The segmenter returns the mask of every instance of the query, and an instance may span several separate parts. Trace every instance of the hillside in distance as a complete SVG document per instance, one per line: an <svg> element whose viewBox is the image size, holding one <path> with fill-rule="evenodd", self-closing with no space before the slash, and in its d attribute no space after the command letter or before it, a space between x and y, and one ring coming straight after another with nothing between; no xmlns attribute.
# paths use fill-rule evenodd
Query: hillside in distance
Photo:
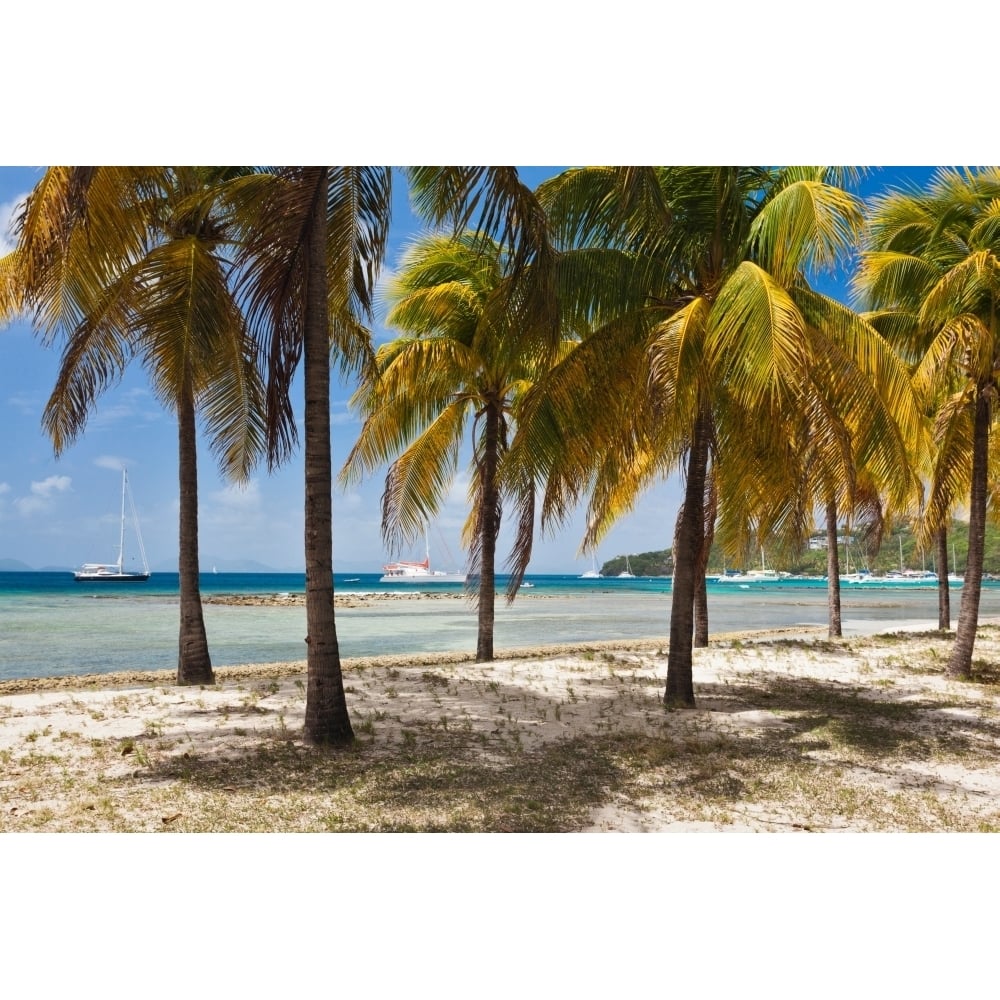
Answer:
<svg viewBox="0 0 1000 1000"><path fill-rule="evenodd" d="M905 528L885 535L880 550L873 552L853 542L849 546L850 570L867 569L877 574L900 569L938 569L934 565L933 553L920 549L912 532ZM673 572L672 550L665 549L636 554L618 555L604 562L600 569L601 576L614 577L626 569L626 559L633 575L637 577L671 576ZM795 553L781 553L777 550L765 549L765 560L768 567L794 574L824 576L827 570L827 554L824 547ZM954 521L949 530L949 566L945 568L947 572L964 573L968 547L968 522ZM985 545L984 574L1000 577L1000 526L987 523ZM720 545L714 544L708 562L708 572L733 571L760 567L761 558L759 552L754 556L748 556L744 564L739 565L725 559ZM842 544L840 551L841 572L847 571L847 562Z"/></svg>

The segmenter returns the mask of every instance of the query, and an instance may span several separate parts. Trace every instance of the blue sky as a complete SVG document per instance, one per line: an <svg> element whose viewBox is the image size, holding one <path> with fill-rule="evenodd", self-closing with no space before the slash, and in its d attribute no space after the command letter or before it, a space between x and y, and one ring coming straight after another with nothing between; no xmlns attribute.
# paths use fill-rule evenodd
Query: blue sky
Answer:
<svg viewBox="0 0 1000 1000"><path fill-rule="evenodd" d="M176 567L177 523L176 425L173 417L156 403L138 366L100 400L82 437L57 460L39 422L56 374L59 352L45 349L23 322L0 331L0 407L4 431L0 459L0 559L17 559L35 568L76 566L85 561L113 560L117 548L121 466L127 465L150 566L164 570ZM234 567L248 560L281 570L299 571L303 567L302 452L271 475L262 467L244 489L220 479L205 444L200 442L200 548L203 569ZM375 572L386 559L379 527L382 474L347 492L334 492L334 559L337 572ZM675 479L645 494L634 513L620 522L602 543L597 559L669 547L680 494ZM442 569L465 564L458 537L466 514L466 471L462 469L431 537L432 561ZM556 538L538 539L529 573L581 572L590 562L576 553L583 533L582 511ZM0 167L0 239L5 239L10 214L40 176L41 168ZM346 404L353 386L341 383L332 392L334 463L337 469L356 438L360 426ZM407 240L419 231L401 176L396 178L389 266L394 267ZM865 181L863 194L910 179L923 184L931 168L898 168L876 171ZM557 168L523 167L524 180L533 185L555 172ZM505 557L510 545L502 535L498 552ZM374 332L380 341L389 335L379 324Z"/></svg>

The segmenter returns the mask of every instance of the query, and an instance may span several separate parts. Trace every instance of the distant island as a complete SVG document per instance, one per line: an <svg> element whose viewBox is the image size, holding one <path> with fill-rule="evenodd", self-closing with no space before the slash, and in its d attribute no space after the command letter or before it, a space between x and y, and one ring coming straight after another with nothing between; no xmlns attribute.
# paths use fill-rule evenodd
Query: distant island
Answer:
<svg viewBox="0 0 1000 1000"><path fill-rule="evenodd" d="M0 559L0 572L33 572L34 568L16 559L5 558L7 559Z"/></svg>
<svg viewBox="0 0 1000 1000"><path fill-rule="evenodd" d="M900 568L900 563L911 569L932 568L933 553L921 550L908 528L884 534L881 549L877 552L869 552L855 541L850 545L850 564L852 569L860 566L878 574ZM810 539L806 549L800 552L782 552L777 547L765 549L767 567L796 574L823 576L827 571L826 534L816 534ZM603 577L616 577L628 568L635 577L673 576L672 549L641 553L617 555L603 563L599 570ZM954 519L949 529L948 537L952 563L947 569L952 572L964 572L967 557L968 523ZM987 523L984 572L992 576L1000 575L1000 527ZM744 566L726 559L718 544L712 546L707 569L714 572L755 568L760 566L760 552L747 558ZM841 565L846 564L841 548Z"/></svg>

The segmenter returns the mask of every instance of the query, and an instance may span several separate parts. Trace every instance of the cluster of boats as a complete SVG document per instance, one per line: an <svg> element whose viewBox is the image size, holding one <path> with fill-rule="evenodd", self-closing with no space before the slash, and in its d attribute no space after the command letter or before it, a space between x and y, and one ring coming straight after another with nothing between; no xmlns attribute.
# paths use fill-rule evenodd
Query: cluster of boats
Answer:
<svg viewBox="0 0 1000 1000"><path fill-rule="evenodd" d="M117 562L111 563L88 563L73 574L79 582L141 582L149 579L150 573L139 529L138 519L128 484L127 471L122 469L121 522ZM380 583L405 584L467 584L467 574L459 571L448 572L431 568L429 540L425 534L426 554L422 561L398 561L385 564ZM778 585L824 585L827 577L796 575L766 567L762 552L761 568L744 571L727 571L720 574L706 575L706 582L717 586L750 589L757 586ZM864 570L842 574L839 581L844 587L899 588L938 587L938 574L932 571L899 569L880 576ZM126 508L129 503L142 564L142 570L125 570L124 563ZM593 555L592 568L581 574L581 579L602 578ZM960 588L964 582L961 576L950 573L947 578L950 587ZM627 555L625 569L617 575L621 578L634 578ZM526 582L522 586L529 587L533 585Z"/></svg>
<svg viewBox="0 0 1000 1000"><path fill-rule="evenodd" d="M839 578L843 587L904 588L937 587L939 580L937 573L925 570L903 570L877 575L867 571L861 571L841 574ZM813 581L824 584L828 577L798 575L765 568L740 572L728 572L716 575L706 575L706 582L723 586L730 585L746 587L765 584L793 584L797 582ZM949 574L947 578L950 587L961 587L964 581L962 577L955 574Z"/></svg>

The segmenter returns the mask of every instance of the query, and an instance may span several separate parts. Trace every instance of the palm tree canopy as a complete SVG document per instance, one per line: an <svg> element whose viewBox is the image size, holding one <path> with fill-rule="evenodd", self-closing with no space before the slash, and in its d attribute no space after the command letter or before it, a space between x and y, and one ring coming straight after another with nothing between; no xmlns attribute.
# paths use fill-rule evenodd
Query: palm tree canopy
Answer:
<svg viewBox="0 0 1000 1000"><path fill-rule="evenodd" d="M18 221L17 278L36 328L48 344L64 335L65 347L58 380L42 418L58 454L83 431L93 401L119 379L130 360L141 360L160 403L173 410L184 393L190 393L206 425L212 449L224 474L246 480L263 450L262 393L239 309L235 305L229 281L232 231L225 225L216 192L234 168L152 167L51 167L32 192Z"/></svg>
<svg viewBox="0 0 1000 1000"><path fill-rule="evenodd" d="M383 500L383 534L391 550L419 536L443 504L458 468L462 445L472 425L474 470L480 466L486 446L487 412L493 409L499 422L500 490L521 512L534 507L525 494L534 492L534 481L519 475L507 460L520 404L535 377L538 354L533 347L532 330L521 327L506 310L494 308L496 301L509 293L513 261L500 245L477 233L467 232L454 237L448 234L426 234L407 249L399 271L385 294L391 306L386 323L405 333L378 350L376 357L377 373L362 382L352 401L364 418L364 427L341 472L342 481L351 482L385 464L391 463ZM474 571L478 565L478 536L481 475L470 478L470 512L463 533ZM511 559L515 577L527 565L533 524L521 523Z"/></svg>

